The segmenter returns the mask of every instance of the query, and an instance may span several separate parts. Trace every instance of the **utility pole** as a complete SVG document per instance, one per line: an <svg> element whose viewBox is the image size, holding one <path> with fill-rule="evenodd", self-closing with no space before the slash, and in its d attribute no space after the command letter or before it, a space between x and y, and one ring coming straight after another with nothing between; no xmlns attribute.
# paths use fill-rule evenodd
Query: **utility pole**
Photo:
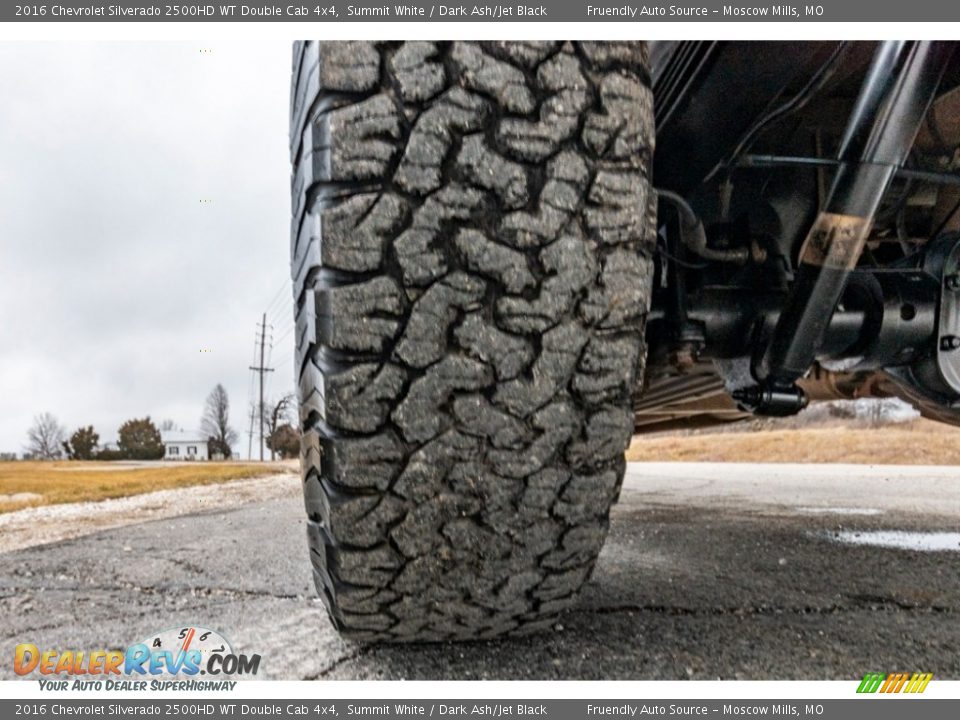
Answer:
<svg viewBox="0 0 960 720"><path fill-rule="evenodd" d="M260 444L259 458L262 463L264 459L264 378L265 372L272 372L274 368L268 368L264 366L265 357L266 323L266 314L264 311L262 318L259 338L260 348L260 361L259 366L251 366L250 369L258 372L259 376L259 429Z"/></svg>

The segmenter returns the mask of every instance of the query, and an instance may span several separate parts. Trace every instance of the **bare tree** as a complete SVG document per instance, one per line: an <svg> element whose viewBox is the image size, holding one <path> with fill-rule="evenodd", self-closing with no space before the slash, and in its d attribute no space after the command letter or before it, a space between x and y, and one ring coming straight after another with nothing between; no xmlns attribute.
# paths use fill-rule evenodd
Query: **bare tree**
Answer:
<svg viewBox="0 0 960 720"><path fill-rule="evenodd" d="M171 419L164 419L157 425L158 429L162 432L172 431L177 430L177 426L175 422Z"/></svg>
<svg viewBox="0 0 960 720"><path fill-rule="evenodd" d="M267 427L267 436L268 440L267 445L271 453L271 461L275 460L276 452L276 448L272 446L276 443L269 442L269 439L273 437L279 426L287 422L291 410L294 402L293 395L289 393L269 403L270 410L269 415L265 420Z"/></svg>
<svg viewBox="0 0 960 720"><path fill-rule="evenodd" d="M34 417L32 426L28 431L28 441L26 449L33 457L44 460L58 459L62 453L62 446L66 439L66 430L50 412L45 412Z"/></svg>
<svg viewBox="0 0 960 720"><path fill-rule="evenodd" d="M207 436L210 446L211 452L219 452L226 458L230 458L232 454L232 445L237 439L237 434L229 423L229 400L226 390L221 384L217 384L207 397L205 409L201 421L201 431Z"/></svg>

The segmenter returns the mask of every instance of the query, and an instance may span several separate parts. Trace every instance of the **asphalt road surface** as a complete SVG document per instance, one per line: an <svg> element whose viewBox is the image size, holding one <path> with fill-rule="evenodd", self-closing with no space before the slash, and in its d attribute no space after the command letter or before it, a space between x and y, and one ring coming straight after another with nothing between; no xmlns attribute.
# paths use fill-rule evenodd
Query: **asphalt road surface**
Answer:
<svg viewBox="0 0 960 720"><path fill-rule="evenodd" d="M261 679L855 679L867 671L926 671L940 678L960 679L960 474L955 468L773 465L631 464L605 549L579 606L548 633L514 640L454 645L360 646L342 642L331 627L310 583L299 481L290 475L274 478L257 493L237 493L237 501L182 515L138 522L0 554L0 651L9 658L16 643L33 642L43 647L100 649L126 646L160 630L189 623L219 629L240 652L261 654ZM12 677L11 663L2 662L0 677Z"/></svg>

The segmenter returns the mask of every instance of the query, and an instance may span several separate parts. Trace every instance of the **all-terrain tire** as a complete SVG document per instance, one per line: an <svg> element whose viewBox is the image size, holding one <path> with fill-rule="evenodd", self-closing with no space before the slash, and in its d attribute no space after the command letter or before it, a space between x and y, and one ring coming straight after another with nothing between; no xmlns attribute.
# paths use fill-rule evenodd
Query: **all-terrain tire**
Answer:
<svg viewBox="0 0 960 720"><path fill-rule="evenodd" d="M630 401L642 369L655 233L655 199L650 182L653 118L646 46L641 43L498 42L297 43L294 50L291 112L292 198L292 272L296 302L304 496L315 581L335 625L347 637L364 640L437 640L479 638L543 628L573 604L601 549L625 467L623 453L634 428Z"/></svg>

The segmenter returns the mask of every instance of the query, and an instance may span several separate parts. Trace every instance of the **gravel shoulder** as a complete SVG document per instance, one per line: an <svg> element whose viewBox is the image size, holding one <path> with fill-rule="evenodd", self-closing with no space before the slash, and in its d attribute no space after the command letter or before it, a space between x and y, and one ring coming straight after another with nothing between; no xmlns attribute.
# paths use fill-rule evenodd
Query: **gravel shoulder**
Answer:
<svg viewBox="0 0 960 720"><path fill-rule="evenodd" d="M300 482L297 475L283 474L245 480L160 491L104 501L48 505L29 508L0 515L0 553L77 538L108 529L172 517L213 511L261 500L265 497L284 497L300 494Z"/></svg>

